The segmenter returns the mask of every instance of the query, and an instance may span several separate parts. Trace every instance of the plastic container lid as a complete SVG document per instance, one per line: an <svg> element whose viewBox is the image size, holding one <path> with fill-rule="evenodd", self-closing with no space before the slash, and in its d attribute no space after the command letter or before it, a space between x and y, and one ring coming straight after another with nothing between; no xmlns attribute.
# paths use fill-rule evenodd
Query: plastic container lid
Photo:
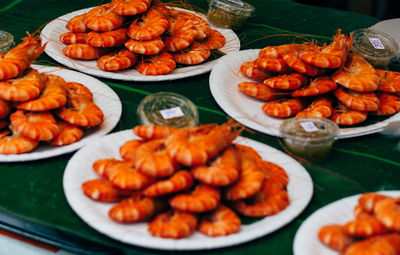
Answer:
<svg viewBox="0 0 400 255"><path fill-rule="evenodd" d="M244 2L240 0L210 0L210 6L214 6L230 12L242 12L248 15L246 16L248 17L252 15L253 15L255 10L254 6L253 6L248 3Z"/></svg>
<svg viewBox="0 0 400 255"><path fill-rule="evenodd" d="M158 92L147 96L140 102L137 111L141 123L145 125L155 125L179 127L188 127L197 126L199 119L197 108L190 100L183 96L172 92Z"/></svg>
<svg viewBox="0 0 400 255"><path fill-rule="evenodd" d="M14 39L13 35L5 31L0 30L0 54L4 54L8 52L8 51L14 47L15 43L14 44Z"/></svg>
<svg viewBox="0 0 400 255"><path fill-rule="evenodd" d="M359 29L354 31L354 42L352 48L353 51L361 55L374 66L380 68L384 68L390 63L391 59L397 56L399 50L398 45L395 40L385 33L372 29Z"/></svg>

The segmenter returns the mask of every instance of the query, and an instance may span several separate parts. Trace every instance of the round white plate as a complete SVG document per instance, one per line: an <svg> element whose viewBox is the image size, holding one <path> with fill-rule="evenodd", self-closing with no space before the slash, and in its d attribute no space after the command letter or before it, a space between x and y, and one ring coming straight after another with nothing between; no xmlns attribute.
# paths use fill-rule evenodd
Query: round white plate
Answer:
<svg viewBox="0 0 400 255"><path fill-rule="evenodd" d="M259 49L253 49L251 50L245 50L232 54L228 54L220 59L211 72L209 81L211 93L218 104L226 113L239 122L248 127L269 135L280 136L279 127L284 119L276 118L267 115L260 109L265 102L256 99L246 95L238 90L237 84L246 81L254 81L241 74L240 69L241 63L254 60L258 55ZM340 128L338 138L347 138L360 136L382 131L386 125L392 122L400 120L400 112L381 122L365 126L349 128Z"/></svg>
<svg viewBox="0 0 400 255"><path fill-rule="evenodd" d="M236 245L260 237L272 232L287 224L303 211L311 199L313 191L313 183L308 173L297 161L280 151L261 143L242 137L238 137L235 142L252 146L264 159L278 164L285 169L289 177L288 193L290 200L290 205L277 215L266 217L248 225L242 225L240 232L224 237L211 238L196 232L189 237L177 240L159 238L151 236L148 232L146 223L120 224L114 222L108 218L108 212L113 204L93 201L84 195L81 189L82 182L99 177L92 169L92 165L97 159L114 157L119 158L119 147L128 140L137 138L130 129L105 136L96 142L81 149L71 158L65 170L63 180L64 193L70 206L89 226L110 237L129 244L155 249L172 250L188 250L209 249Z"/></svg>
<svg viewBox="0 0 400 255"><path fill-rule="evenodd" d="M344 198L331 203L317 210L304 221L296 233L294 240L293 249L295 255L308 255L312 254L325 255L338 255L338 252L326 246L318 240L318 233L319 229L324 226L330 224L343 224L354 219L353 209L358 202L358 199L361 194L356 195ZM400 191L382 191L377 193L379 193L391 196L400 196Z"/></svg>
<svg viewBox="0 0 400 255"><path fill-rule="evenodd" d="M46 46L45 51L49 56L58 62L73 69L99 77L121 80L136 81L160 81L180 79L205 73L211 70L217 60L208 61L204 63L196 65L179 68L177 68L168 74L152 76L142 75L133 68L115 72L108 72L101 70L97 67L96 60L80 60L74 59L64 56L65 55L61 52L66 45L59 40L60 35L68 31L65 27L69 19L75 16L89 11L92 8L88 8L66 14L53 20L44 27L41 34L43 43L48 42ZM240 41L235 33L229 29L222 29L212 26L212 28L217 30L225 36L226 40L226 44L219 50L226 54L233 52L237 52L240 48Z"/></svg>
<svg viewBox="0 0 400 255"><path fill-rule="evenodd" d="M98 105L103 112L104 116L104 120L100 126L87 130L81 140L72 144L64 146L53 146L42 143L35 149L31 152L22 154L10 155L0 155L0 162L13 162L35 160L56 156L74 151L108 133L116 126L121 116L122 110L122 106L118 95L108 86L97 79L87 75L78 72L60 68L58 67L49 67L37 65L30 65L41 73L47 73L61 76L63 78L68 82L72 82L72 81L81 83L88 87L92 93L94 98L94 102Z"/></svg>

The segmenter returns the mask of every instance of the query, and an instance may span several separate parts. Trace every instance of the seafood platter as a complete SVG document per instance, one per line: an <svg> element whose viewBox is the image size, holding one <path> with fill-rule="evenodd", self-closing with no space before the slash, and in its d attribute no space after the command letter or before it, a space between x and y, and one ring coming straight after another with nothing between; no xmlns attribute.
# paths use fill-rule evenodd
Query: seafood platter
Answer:
<svg viewBox="0 0 400 255"><path fill-rule="evenodd" d="M246 126L271 135L280 136L279 127L285 118L296 117L315 117L328 118L340 126L339 138L353 137L381 131L389 123L400 119L398 112L400 111L400 73L392 71L379 69L374 67L360 55L351 51L353 40L351 35L343 35L340 28L329 45L318 46L314 43L292 44L273 46L268 46L260 50L245 50L238 53L224 56L211 72L210 79L210 89L217 103L232 117Z"/></svg>
<svg viewBox="0 0 400 255"><path fill-rule="evenodd" d="M173 80L193 76L210 71L220 56L240 50L240 42L235 33L229 29L221 29L209 24L205 16L196 12L176 7L172 7L160 2L145 0L140 0L140 8L130 6L123 1L115 1L92 8L76 11L57 18L48 24L42 31L43 41L48 42L45 52L58 62L69 67L95 76L121 80L148 81Z"/></svg>

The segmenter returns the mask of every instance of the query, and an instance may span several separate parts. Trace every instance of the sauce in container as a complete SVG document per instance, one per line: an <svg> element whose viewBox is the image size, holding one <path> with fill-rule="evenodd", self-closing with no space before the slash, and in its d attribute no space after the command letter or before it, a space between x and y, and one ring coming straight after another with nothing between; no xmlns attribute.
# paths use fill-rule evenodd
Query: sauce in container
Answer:
<svg viewBox="0 0 400 255"><path fill-rule="evenodd" d="M178 127L189 127L196 126L199 120L197 107L187 98L178 94L170 92L158 92L147 96L140 102L137 111L141 123L145 125L154 125Z"/></svg>
<svg viewBox="0 0 400 255"><path fill-rule="evenodd" d="M10 50L15 46L14 39L13 35L5 31L0 30L0 54L4 54L8 52Z"/></svg>
<svg viewBox="0 0 400 255"><path fill-rule="evenodd" d="M398 52L398 45L395 40L388 35L382 32L376 30L370 29L359 29L354 31L354 42L352 48L353 52L355 52L361 55L372 65L376 68L383 69L387 69L388 64L390 64L391 60L397 56Z"/></svg>
<svg viewBox="0 0 400 255"><path fill-rule="evenodd" d="M247 3L240 0L210 0L208 13L207 16L208 21L214 25L223 28L227 28L235 30L241 29L247 20L250 16L254 15L255 8L251 5Z"/></svg>
<svg viewBox="0 0 400 255"><path fill-rule="evenodd" d="M322 161L329 155L334 141L339 129L337 125L329 119L313 117L302 117L298 118L293 118L285 120L280 127L280 132L283 137L285 148L292 153L300 158L302 158L311 161Z"/></svg>

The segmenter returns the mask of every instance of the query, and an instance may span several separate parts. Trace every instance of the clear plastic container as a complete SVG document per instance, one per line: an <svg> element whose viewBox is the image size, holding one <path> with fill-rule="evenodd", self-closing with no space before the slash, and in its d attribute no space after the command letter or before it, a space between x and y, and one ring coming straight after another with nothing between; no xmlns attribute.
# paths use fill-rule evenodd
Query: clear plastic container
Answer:
<svg viewBox="0 0 400 255"><path fill-rule="evenodd" d="M197 108L190 100L183 96L172 92L158 92L147 96L140 102L137 111L141 123L145 125L155 125L179 127L189 127L196 126L199 120L199 116Z"/></svg>
<svg viewBox="0 0 400 255"><path fill-rule="evenodd" d="M302 117L298 118L293 118L285 120L280 127L280 132L283 138L285 148L297 157L311 161L321 161L328 157L331 151L332 145L338 132L339 128L335 123L328 119L313 117Z"/></svg>
<svg viewBox="0 0 400 255"><path fill-rule="evenodd" d="M5 31L0 30L0 54L4 54L6 53L15 46L14 38L13 35Z"/></svg>
<svg viewBox="0 0 400 255"><path fill-rule="evenodd" d="M361 55L371 64L376 68L383 69L387 69L387 67L390 63L393 58L397 57L399 49L397 44L395 40L388 35L382 32L376 30L370 29L359 29L354 31L354 42L352 48L353 52L355 52Z"/></svg>
<svg viewBox="0 0 400 255"><path fill-rule="evenodd" d="M240 0L209 0L209 8L207 16L208 21L214 25L223 28L227 28L235 30L240 30L243 26L249 17L254 15L255 9L253 6L247 3Z"/></svg>

